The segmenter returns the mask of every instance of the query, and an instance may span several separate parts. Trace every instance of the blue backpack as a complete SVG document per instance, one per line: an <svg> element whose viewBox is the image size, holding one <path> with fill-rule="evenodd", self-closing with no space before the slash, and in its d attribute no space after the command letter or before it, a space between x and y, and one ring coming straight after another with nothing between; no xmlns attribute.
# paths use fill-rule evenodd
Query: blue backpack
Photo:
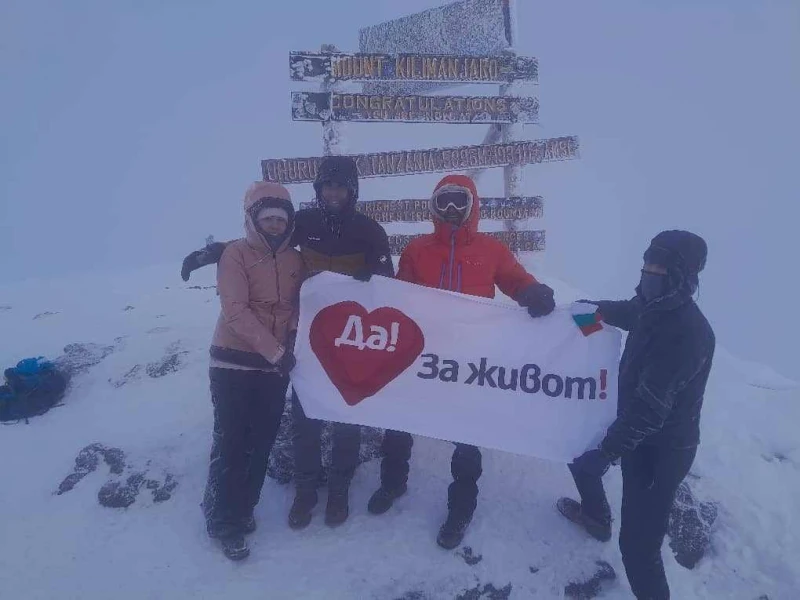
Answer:
<svg viewBox="0 0 800 600"><path fill-rule="evenodd" d="M15 421L44 414L59 402L63 397L66 391L68 380L65 374L58 370L54 364L43 357L23 359L15 367L6 369L4 373L6 385L0 386L0 421Z"/></svg>

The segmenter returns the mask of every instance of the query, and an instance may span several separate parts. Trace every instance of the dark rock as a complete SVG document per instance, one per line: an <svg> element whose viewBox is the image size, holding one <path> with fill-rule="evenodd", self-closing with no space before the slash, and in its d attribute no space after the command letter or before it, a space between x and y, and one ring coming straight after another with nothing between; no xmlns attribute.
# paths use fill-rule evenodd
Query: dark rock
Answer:
<svg viewBox="0 0 800 600"><path fill-rule="evenodd" d="M598 596L602 590L603 584L616 579L616 574L612 566L604 561L600 560L595 563L599 569L589 579L579 582L571 582L565 588L565 597L577 600L590 600Z"/></svg>
<svg viewBox="0 0 800 600"><path fill-rule="evenodd" d="M108 346L92 343L75 343L65 346L63 355L54 360L57 367L62 371L70 375L81 373L86 371L91 367L99 363L116 349L112 346Z"/></svg>
<svg viewBox="0 0 800 600"><path fill-rule="evenodd" d="M123 450L116 448L108 448L104 447L102 450L104 460L110 469L111 473L116 474L122 474L125 467L125 456Z"/></svg>
<svg viewBox="0 0 800 600"><path fill-rule="evenodd" d="M532 566L528 568L532 574L535 574L539 572L541 568L537 567L532 567Z"/></svg>
<svg viewBox="0 0 800 600"><path fill-rule="evenodd" d="M95 443L83 448L78 454L75 460L76 472L79 471L93 472L97 467L99 463L99 459L98 455L100 450L104 448L101 444Z"/></svg>
<svg viewBox="0 0 800 600"><path fill-rule="evenodd" d="M36 320L50 316L55 316L53 315L61 314L57 311L55 312L47 311L46 312L40 313L34 316L32 320Z"/></svg>
<svg viewBox="0 0 800 600"><path fill-rule="evenodd" d="M398 597L396 600L427 600L428 596L426 596L423 592L417 591L406 592L403 596Z"/></svg>
<svg viewBox="0 0 800 600"><path fill-rule="evenodd" d="M143 368L142 365L137 364L128 371L120 378L115 380L109 378L109 383L111 383L115 388L119 388L129 383L134 380L139 378Z"/></svg>
<svg viewBox="0 0 800 600"><path fill-rule="evenodd" d="M76 471L67 476L61 483L58 488L57 495L61 495L72 490L88 473L88 471L82 472L78 472Z"/></svg>
<svg viewBox="0 0 800 600"><path fill-rule="evenodd" d="M496 588L492 583L482 586L479 584L474 588L469 589L456 596L455 600L508 600L512 590L512 584L509 584L502 588Z"/></svg>
<svg viewBox="0 0 800 600"><path fill-rule="evenodd" d="M12 307L8 305L0 305L0 312L9 311L13 308Z"/></svg>
<svg viewBox="0 0 800 600"><path fill-rule="evenodd" d="M98 501L102 506L110 508L126 508L134 503L145 480L145 473L138 472L130 475L123 485L118 481L110 481L103 485L98 493Z"/></svg>
<svg viewBox="0 0 800 600"><path fill-rule="evenodd" d="M145 471L132 472L124 483L117 479L113 479L105 483L98 493L98 500L102 506L114 508L124 508L134 503L142 487L151 490L154 502L159 503L170 499L178 484L177 480L170 474L166 475L163 482L146 476L150 466L149 460ZM60 485L56 494L60 495L72 490L78 482L88 474L96 470L99 464L99 460L101 456L113 475L122 475L127 469L125 455L121 449L94 443L82 449L76 458L74 472L65 478Z"/></svg>
<svg viewBox="0 0 800 600"><path fill-rule="evenodd" d="M670 540L669 544L675 556L677 562L688 569L693 569L703 557L710 546L712 528L718 515L718 507L716 503L710 502L701 502L696 499L689 485L685 481L679 488L670 515L668 530Z"/></svg>
<svg viewBox="0 0 800 600"><path fill-rule="evenodd" d="M165 357L158 361L148 364L146 368L146 374L152 378L159 378L178 371L181 367L181 356L186 352L175 352L165 356Z"/></svg>
<svg viewBox="0 0 800 600"><path fill-rule="evenodd" d="M174 490L177 487L178 483L171 474L168 474L163 484L156 482L156 487L151 488L154 502L158 503L166 501L170 499Z"/></svg>
<svg viewBox="0 0 800 600"><path fill-rule="evenodd" d="M122 310L125 311L129 311L134 310L135 307L130 305L128 305Z"/></svg>
<svg viewBox="0 0 800 600"><path fill-rule="evenodd" d="M464 546L461 552L457 553L458 555L462 557L467 565L472 566L476 565L482 561L482 555L478 555L474 554L473 549L469 546Z"/></svg>
<svg viewBox="0 0 800 600"><path fill-rule="evenodd" d="M75 467L73 472L65 478L59 486L57 493L59 495L70 491L88 474L96 470L99 463L99 458L101 455L113 474L121 474L125 466L125 460L124 453L119 448L110 448L98 443L94 443L83 448L78 454L75 460Z"/></svg>

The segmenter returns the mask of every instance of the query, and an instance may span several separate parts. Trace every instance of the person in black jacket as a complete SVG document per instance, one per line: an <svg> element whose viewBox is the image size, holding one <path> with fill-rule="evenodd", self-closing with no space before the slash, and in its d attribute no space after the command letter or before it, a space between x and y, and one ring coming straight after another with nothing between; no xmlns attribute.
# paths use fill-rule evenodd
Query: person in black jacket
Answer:
<svg viewBox="0 0 800 600"><path fill-rule="evenodd" d="M362 281L369 281L372 275L395 276L387 234L383 227L373 219L356 210L359 190L356 164L352 158L344 156L325 157L320 165L314 182L317 204L315 208L299 210L295 217L295 228L291 245L298 246L310 276L323 271L332 271L353 276ZM293 415L296 495L289 514L289 525L295 529L304 528L310 523L313 509L318 501L317 487L322 470L321 451L321 435L322 421L306 418L297 396L294 392L291 399ZM357 465L362 431L358 425L334 423L333 428L332 464L328 476L328 497L326 509L326 523L331 526L342 524L349 516L349 485ZM182 276L186 282L193 270L219 261L226 243L214 243L188 255L183 261Z"/></svg>
<svg viewBox="0 0 800 600"><path fill-rule="evenodd" d="M644 255L644 265L636 296L632 300L595 302L605 323L630 331L620 364L617 417L597 449L588 450L569 465L581 499L580 503L563 497L556 504L563 515L582 526L598 540L607 541L611 536L611 517L601 478L613 462L621 458L623 487L619 545L630 585L637 598L652 600L669 599L669 590L661 557L661 548L668 524L669 515L678 487L692 466L699 441L700 414L715 347L715 337L711 327L692 297L699 286L698 275L706 264L707 246L702 238L687 231L664 231L655 237Z"/></svg>

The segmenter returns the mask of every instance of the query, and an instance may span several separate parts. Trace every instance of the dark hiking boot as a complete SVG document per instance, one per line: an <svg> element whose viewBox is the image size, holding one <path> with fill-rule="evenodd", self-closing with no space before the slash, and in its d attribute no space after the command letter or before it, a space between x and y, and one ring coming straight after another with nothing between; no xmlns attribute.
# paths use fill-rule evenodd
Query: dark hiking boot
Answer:
<svg viewBox="0 0 800 600"><path fill-rule="evenodd" d="M407 490L407 485L403 484L402 486L396 489L387 489L382 486L373 494L368 503L368 510L371 514L378 515L383 514L389 510L393 505L394 501L405 494Z"/></svg>
<svg viewBox="0 0 800 600"><path fill-rule="evenodd" d="M297 490L288 518L289 527L296 530L305 528L310 524L312 517L312 511L318 501L318 496L316 490Z"/></svg>
<svg viewBox="0 0 800 600"><path fill-rule="evenodd" d="M472 519L471 515L466 517L449 512L445 522L441 527L437 539L437 544L444 549L450 550L455 548L460 545L463 540L466 530Z"/></svg>
<svg viewBox="0 0 800 600"><path fill-rule="evenodd" d="M234 535L220 539L222 549L226 557L234 561L242 560L248 557L250 553L250 550L245 540L243 535Z"/></svg>
<svg viewBox="0 0 800 600"><path fill-rule="evenodd" d="M337 490L329 489L326 510L325 523L329 526L334 527L343 524L347 519L349 515L349 489L346 488L342 490Z"/></svg>
<svg viewBox="0 0 800 600"><path fill-rule="evenodd" d="M251 515L247 521L246 520L243 526L243 530L244 534L251 534L255 532L257 528L257 524L253 515Z"/></svg>
<svg viewBox="0 0 800 600"><path fill-rule="evenodd" d="M557 501L556 505L560 513L569 520L583 528L590 535L599 541L606 542L610 540L612 535L610 518L608 521L596 519L584 513L580 503L569 498L563 497Z"/></svg>

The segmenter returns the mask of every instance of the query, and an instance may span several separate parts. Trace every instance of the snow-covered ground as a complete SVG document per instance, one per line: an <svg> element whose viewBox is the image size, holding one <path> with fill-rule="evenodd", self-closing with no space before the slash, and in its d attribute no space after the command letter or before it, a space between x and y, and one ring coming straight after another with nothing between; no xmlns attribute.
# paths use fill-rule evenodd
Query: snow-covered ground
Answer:
<svg viewBox="0 0 800 600"><path fill-rule="evenodd" d="M433 541L444 514L451 445L433 440L417 439L408 494L387 514L377 518L366 513L367 499L378 483L378 464L374 461L359 468L351 490L351 519L335 531L324 526L318 507L313 524L303 532L290 531L285 521L293 490L268 478L256 515L260 528L251 538L252 556L240 565L229 562L205 535L199 504L206 475L212 418L207 383L207 350L218 309L211 268L195 274L188 284L180 281L177 264L109 278L88 276L61 281L29 282L0 288L0 366L9 366L30 355L59 356L67 343L90 342L113 347L113 352L75 379L63 405L30 422L0 427L0 599L323 598L562 598L566 584L595 573L595 560L606 560L619 576L602 594L603 598L631 598L615 541L604 545L592 540L556 514L553 501L574 491L566 466L489 450L485 454L479 508L464 543L480 561L465 559L466 550L442 551ZM703 414L703 440L690 482L697 496L720 505L711 550L692 572L678 565L665 542L664 555L674 598L793 599L800 597L800 388L767 368L739 360L719 348ZM169 500L156 503L146 487L128 509L111 509L98 505L98 489L114 477L103 463L67 493L56 495L60 482L72 472L77 452L94 441L124 450L128 467L121 480L136 471L162 483L169 472L179 483ZM616 468L605 478L617 517L620 503L620 475ZM168 356L177 356L175 370L154 378L147 371ZM554 281L560 303L577 299L578 293Z"/></svg>

